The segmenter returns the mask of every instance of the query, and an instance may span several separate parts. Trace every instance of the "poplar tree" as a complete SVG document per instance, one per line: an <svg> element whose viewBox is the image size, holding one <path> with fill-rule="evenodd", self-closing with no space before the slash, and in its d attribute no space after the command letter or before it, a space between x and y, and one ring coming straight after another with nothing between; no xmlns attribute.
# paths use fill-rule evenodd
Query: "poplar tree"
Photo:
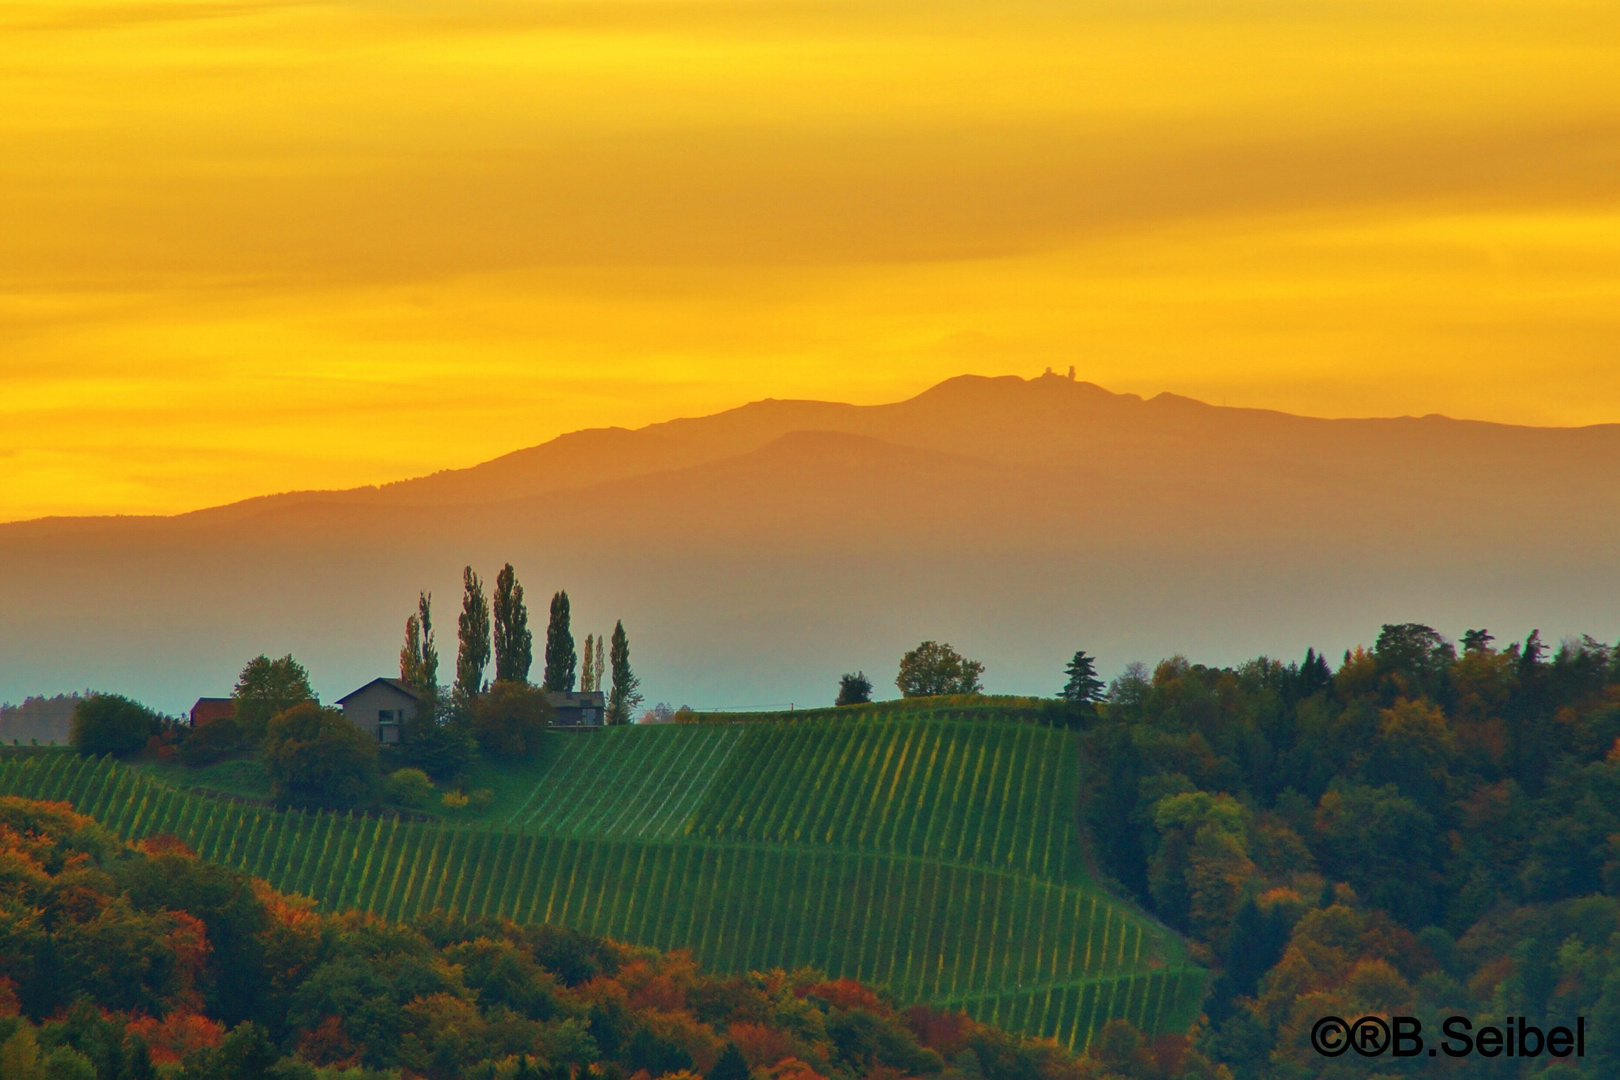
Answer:
<svg viewBox="0 0 1620 1080"><path fill-rule="evenodd" d="M594 636L588 634L586 640L581 661L580 689L583 693L593 691L597 688L595 684L596 678L594 647Z"/></svg>
<svg viewBox="0 0 1620 1080"><path fill-rule="evenodd" d="M439 658L437 652L431 612L431 593L419 593L418 620L421 638L420 686L436 696L438 688L438 674Z"/></svg>
<svg viewBox="0 0 1620 1080"><path fill-rule="evenodd" d="M490 660L490 613L481 580L468 565L464 570L464 591L463 608L459 620L459 647L456 666L455 698L462 704L470 703L481 691L483 684L483 673Z"/></svg>
<svg viewBox="0 0 1620 1080"><path fill-rule="evenodd" d="M631 711L644 699L639 692L639 679L633 674L630 664L628 639L620 620L612 636L610 656L612 683L607 709L609 724L629 724Z"/></svg>
<svg viewBox="0 0 1620 1080"><path fill-rule="evenodd" d="M605 636L597 634L596 641L595 673L593 690L601 691L603 687L603 681L607 674L607 666L604 652L605 642Z"/></svg>
<svg viewBox="0 0 1620 1080"><path fill-rule="evenodd" d="M566 591L560 591L554 595L551 605L546 643L544 689L551 691L569 692L573 690L576 674L577 657L574 640L570 628L570 605Z"/></svg>
<svg viewBox="0 0 1620 1080"><path fill-rule="evenodd" d="M517 582L512 565L508 562L498 574L492 603L494 652L497 682L527 682L532 660L532 635L528 627L528 618L522 586Z"/></svg>
<svg viewBox="0 0 1620 1080"><path fill-rule="evenodd" d="M438 661L431 619L431 595L419 593L418 611L406 619L404 643L400 655L400 680L424 693L436 694Z"/></svg>
<svg viewBox="0 0 1620 1080"><path fill-rule="evenodd" d="M404 634L404 641L399 657L400 680L408 685L415 686L419 684L422 659L422 650L419 617L413 612L406 620Z"/></svg>

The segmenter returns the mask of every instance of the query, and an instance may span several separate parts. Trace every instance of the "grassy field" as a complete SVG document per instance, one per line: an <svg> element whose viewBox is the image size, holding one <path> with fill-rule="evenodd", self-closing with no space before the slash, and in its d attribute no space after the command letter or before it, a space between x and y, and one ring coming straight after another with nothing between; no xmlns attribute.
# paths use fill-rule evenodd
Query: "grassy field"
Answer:
<svg viewBox="0 0 1620 1080"><path fill-rule="evenodd" d="M690 949L701 962L723 971L807 965L886 986L899 998L959 1007L979 1018L1082 1048L1105 1020L1124 1015L1150 1032L1184 1030L1196 1015L1206 975L1187 960L1176 937L1131 907L1088 883L1075 824L1076 745L1071 734L1031 724L912 715L790 723L643 727L551 735L538 762L484 769L483 777L497 792L484 822L404 821L394 817L283 811L176 786L146 772L65 753L0 756L0 792L67 800L129 837L173 832L206 857L248 870L284 890L307 894L329 909L360 909L397 919L437 907L571 925L631 942Z"/></svg>

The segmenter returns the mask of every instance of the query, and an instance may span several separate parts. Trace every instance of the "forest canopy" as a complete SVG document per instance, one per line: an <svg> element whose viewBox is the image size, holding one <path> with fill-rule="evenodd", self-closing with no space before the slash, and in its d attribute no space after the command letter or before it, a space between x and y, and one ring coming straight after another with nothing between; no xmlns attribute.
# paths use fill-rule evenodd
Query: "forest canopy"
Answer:
<svg viewBox="0 0 1620 1080"><path fill-rule="evenodd" d="M1197 954L1219 970L1197 1043L1240 1077L1322 1076L1333 1065L1306 1045L1308 1023L1320 1015L1468 1015L1485 1024L1513 1014L1562 1024L1586 1015L1593 1031L1620 1032L1620 762L1620 655L1589 637L1548 649L1537 634L1499 649L1484 629L1465 633L1461 651L1429 626L1384 625L1374 648L1348 651L1336 669L1311 650L1300 664L1261 658L1233 668L1212 668L1175 657L1115 679L1104 707L1083 716L1084 807L1097 867L1156 914L1191 937ZM1620 1040L1605 1035L1562 1075L1620 1075Z"/></svg>

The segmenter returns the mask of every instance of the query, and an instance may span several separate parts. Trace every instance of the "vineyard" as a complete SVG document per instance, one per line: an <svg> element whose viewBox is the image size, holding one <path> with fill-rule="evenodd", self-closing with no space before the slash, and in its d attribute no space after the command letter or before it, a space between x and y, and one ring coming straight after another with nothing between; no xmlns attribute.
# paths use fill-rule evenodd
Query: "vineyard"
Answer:
<svg viewBox="0 0 1620 1080"><path fill-rule="evenodd" d="M870 851L1024 872L1049 880L1077 884L1085 881L1074 818L1077 766L1073 739L1062 731L1033 725L951 721L902 714L894 719L751 725L606 729L587 738L562 739L537 777L532 797L506 823L512 827L560 835L611 838L683 837L698 840Z"/></svg>
<svg viewBox="0 0 1620 1080"><path fill-rule="evenodd" d="M552 737L527 799L505 823L476 826L272 808L174 788L109 759L84 759L67 752L0 755L0 793L67 801L129 838L172 832L204 857L247 870L282 890L310 895L326 909L357 909L399 919L437 908L563 924L630 942L690 950L704 965L726 971L807 965L886 986L899 998L957 1007L982 1020L1082 1048L1105 1020L1123 1016L1150 1032L1184 1030L1196 1015L1205 974L1186 960L1174 935L1086 881L1074 819L1078 765L1073 737L1037 725L936 719L911 715L887 719L616 729Z"/></svg>

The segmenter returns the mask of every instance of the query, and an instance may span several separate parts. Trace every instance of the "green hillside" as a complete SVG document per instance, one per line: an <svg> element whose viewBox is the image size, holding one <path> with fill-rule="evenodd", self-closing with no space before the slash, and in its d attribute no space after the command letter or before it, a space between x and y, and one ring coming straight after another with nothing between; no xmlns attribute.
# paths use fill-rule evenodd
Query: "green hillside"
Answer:
<svg viewBox="0 0 1620 1080"><path fill-rule="evenodd" d="M500 800L517 807L504 822L470 825L275 809L180 789L113 762L59 753L0 757L0 792L66 800L129 837L173 832L204 856L252 871L281 890L308 894L329 910L359 908L394 919L441 907L530 921L552 921L632 942L691 949L699 961L722 972L803 965L888 986L899 998L960 1007L978 1018L1082 1048L1103 1021L1121 1015L1150 1032L1186 1029L1197 1012L1205 973L1188 963L1175 936L1085 880L1074 823L1077 750L1072 734L1031 724L907 716L855 720L613 729L550 736L541 762L508 780L528 787Z"/></svg>
<svg viewBox="0 0 1620 1080"><path fill-rule="evenodd" d="M504 823L515 828L568 836L637 839L681 837L704 841L868 851L1019 871L1064 884L1085 882L1075 825L1077 758L1073 736L1058 730L1023 724L939 720L904 715L860 720L688 727L621 728L558 737L532 782L532 791Z"/></svg>

